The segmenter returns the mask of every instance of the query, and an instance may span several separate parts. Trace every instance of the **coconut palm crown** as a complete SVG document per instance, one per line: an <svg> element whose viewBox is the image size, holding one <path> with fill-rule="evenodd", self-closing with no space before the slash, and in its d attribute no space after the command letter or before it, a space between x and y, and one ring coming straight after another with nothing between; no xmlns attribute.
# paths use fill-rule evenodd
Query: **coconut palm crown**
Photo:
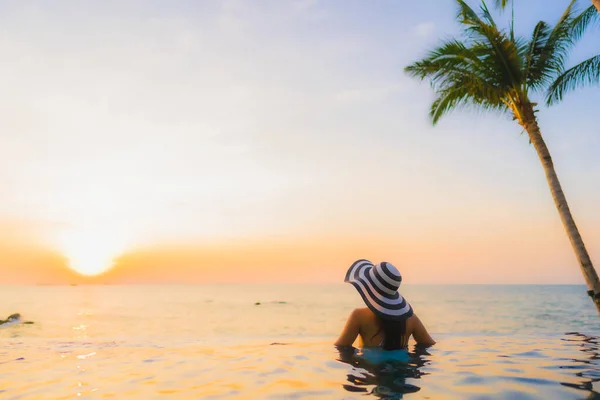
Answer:
<svg viewBox="0 0 600 400"><path fill-rule="evenodd" d="M484 1L478 14L462 0L458 0L458 19L464 28L464 36L459 39L447 40L421 60L405 68L408 74L422 80L429 80L434 90L436 97L430 108L430 115L434 124L450 111L462 106L471 106L510 114L524 128L543 166L552 195L588 286L588 290L600 313L600 282L572 216L553 165L552 159L540 132L536 116L535 104L530 96L542 95L549 104L560 100L565 93L586 84L600 82L600 56L593 57L586 62L567 70L566 63L570 52L587 25L576 12L573 0L554 26L542 21L537 24L529 38L516 37L513 29L514 19L508 30L499 28Z"/></svg>
<svg viewBox="0 0 600 400"><path fill-rule="evenodd" d="M480 16L462 0L458 0L459 8L458 18L465 27L465 38L446 41L424 59L406 67L405 71L414 77L430 80L437 95L429 113L435 125L443 115L459 106L476 105L484 108L512 113L521 125L532 121L534 104L529 100L532 92L544 94L548 103L559 100L565 92L576 88L582 83L600 83L600 55L590 58L585 66L565 71L567 58L578 37L572 28L574 19L573 0L554 27L543 21L537 24L529 40L515 37L512 28L508 31L498 28L486 4L482 3Z"/></svg>

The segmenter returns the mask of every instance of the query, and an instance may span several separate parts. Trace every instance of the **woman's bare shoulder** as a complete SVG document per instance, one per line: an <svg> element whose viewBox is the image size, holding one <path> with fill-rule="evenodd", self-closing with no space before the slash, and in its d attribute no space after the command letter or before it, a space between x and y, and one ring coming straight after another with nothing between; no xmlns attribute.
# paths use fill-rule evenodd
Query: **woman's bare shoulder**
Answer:
<svg viewBox="0 0 600 400"><path fill-rule="evenodd" d="M357 308L353 310L351 314L351 318L362 323L369 321L370 321L376 318L375 314L368 308L366 307L362 307L364 308Z"/></svg>
<svg viewBox="0 0 600 400"><path fill-rule="evenodd" d="M424 325L416 314L414 314L407 319L407 329L413 336L417 343L429 346L433 345L436 343L430 335Z"/></svg>
<svg viewBox="0 0 600 400"><path fill-rule="evenodd" d="M410 327L414 327L420 325L422 325L422 323L417 314L415 312L412 316L407 319L407 326Z"/></svg>
<svg viewBox="0 0 600 400"><path fill-rule="evenodd" d="M414 314L412 315L408 318L407 319L407 323L413 323L417 321L418 319L419 321L419 319L416 313L412 313Z"/></svg>
<svg viewBox="0 0 600 400"><path fill-rule="evenodd" d="M366 307L362 308L356 308L351 312L351 316L358 318L361 317L368 315L368 312L372 312L367 308Z"/></svg>
<svg viewBox="0 0 600 400"><path fill-rule="evenodd" d="M372 318L376 317L374 313L367 307L363 307L361 308L357 308L353 311L355 312L359 315L363 317Z"/></svg>

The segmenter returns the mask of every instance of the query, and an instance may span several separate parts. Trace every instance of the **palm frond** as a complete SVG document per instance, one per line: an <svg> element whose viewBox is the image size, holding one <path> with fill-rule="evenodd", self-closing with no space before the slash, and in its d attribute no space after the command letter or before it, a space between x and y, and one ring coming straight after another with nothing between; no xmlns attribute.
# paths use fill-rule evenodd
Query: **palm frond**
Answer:
<svg viewBox="0 0 600 400"><path fill-rule="evenodd" d="M454 109L463 104L468 103L469 99L466 92L460 88L455 88L457 89L439 92L437 97L432 104L429 113L433 125L437 125L437 124L441 117L447 114Z"/></svg>
<svg viewBox="0 0 600 400"><path fill-rule="evenodd" d="M546 99L547 104L550 105L562 100L564 95L569 92L587 85L596 85L600 84L600 55L597 55L571 68L560 75L549 87Z"/></svg>
<svg viewBox="0 0 600 400"><path fill-rule="evenodd" d="M470 32L485 39L489 37L486 35L487 28L486 24L479 16L465 1L461 0L457 0L459 7L458 9L457 20L468 27L466 32Z"/></svg>
<svg viewBox="0 0 600 400"><path fill-rule="evenodd" d="M575 39L577 40L581 38L590 26L596 24L600 24L600 14L593 4L591 5L580 14L572 19L572 33Z"/></svg>
<svg viewBox="0 0 600 400"><path fill-rule="evenodd" d="M550 85L555 78L564 72L564 67L567 61L568 56L576 41L572 33L572 26L574 6L576 0L572 0L554 27L548 33L546 32L537 38L538 43L533 45L535 49L535 53L532 59L533 62L527 72L527 80L529 85L535 89L546 85Z"/></svg>
<svg viewBox="0 0 600 400"><path fill-rule="evenodd" d="M552 51L553 59L556 61L557 65L560 64L564 65L569 52L575 44L575 39L572 34L572 26L574 7L576 0L572 0L554 27L548 39L547 44Z"/></svg>
<svg viewBox="0 0 600 400"><path fill-rule="evenodd" d="M494 4L497 8L502 9L506 8L506 7L509 2L509 0L494 0Z"/></svg>
<svg viewBox="0 0 600 400"><path fill-rule="evenodd" d="M489 46L484 47L475 43L468 47L463 42L456 40L450 40L430 52L427 57L406 67L405 71L411 76L429 80L438 97L431 106L430 115L434 124L444 115L456 107L467 104L477 105L486 109L495 109L502 110L506 109L503 99L510 87L503 86L495 76L497 72L494 64L489 64L490 57L486 57L490 50Z"/></svg>
<svg viewBox="0 0 600 400"><path fill-rule="evenodd" d="M522 66L521 59L518 55L519 51L518 45L507 36L506 33L498 29L489 11L485 5L482 8L482 13L485 19L481 19L473 9L463 0L457 0L459 7L458 17L463 24L467 26L467 30L471 35L471 40L484 47L489 46L494 50L489 55L489 59L495 62L498 71L502 71L501 75L505 81L504 84L508 86L517 86L522 80Z"/></svg>
<svg viewBox="0 0 600 400"><path fill-rule="evenodd" d="M515 23L515 19L514 4L513 4L511 12L510 31L510 36L512 41L516 40L515 39L515 28L514 30Z"/></svg>
<svg viewBox="0 0 600 400"><path fill-rule="evenodd" d="M481 12L483 19L485 22L493 27L497 27L497 26L485 2L486 1L482 1L482 5L480 6Z"/></svg>
<svg viewBox="0 0 600 400"><path fill-rule="evenodd" d="M436 125L442 116L459 107L471 104L487 110L507 111L507 107L503 100L504 95L503 91L490 85L486 82L474 76L464 75L458 75L453 78L451 83L441 90L437 91L437 97L431 106L429 114L434 125Z"/></svg>
<svg viewBox="0 0 600 400"><path fill-rule="evenodd" d="M405 71L411 75L420 79L430 78L432 81L436 81L443 75L453 71L464 70L472 70L470 71L485 73L486 67L479 58L482 50L476 46L468 48L463 42L456 40L450 40L445 42L439 47L430 52L426 58L405 68Z"/></svg>
<svg viewBox="0 0 600 400"><path fill-rule="evenodd" d="M535 28L531 39L529 42L525 56L525 66L526 84L533 89L538 89L541 84L546 80L552 77L546 75L549 72L539 67L545 66L539 63L540 58L545 55L545 47L551 32L550 26L545 21L539 21Z"/></svg>

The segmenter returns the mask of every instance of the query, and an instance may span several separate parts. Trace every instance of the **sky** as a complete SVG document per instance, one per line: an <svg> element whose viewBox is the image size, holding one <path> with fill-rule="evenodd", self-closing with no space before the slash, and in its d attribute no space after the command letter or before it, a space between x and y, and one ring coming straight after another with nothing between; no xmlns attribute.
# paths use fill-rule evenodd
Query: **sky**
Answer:
<svg viewBox="0 0 600 400"><path fill-rule="evenodd" d="M549 192L539 160L520 127L507 116L458 109L433 128L427 114L433 95L429 85L406 77L402 68L425 55L429 48L458 32L455 3L451 0L395 1L336 0L184 1L121 0L115 1L0 1L0 284L215 282L340 282L355 258L396 264L407 283L584 283ZM600 89L590 88L568 95L562 104L540 110L539 121L575 218L593 260L600 264L600 137L596 113ZM518 34L528 34L537 20L556 21L568 1L534 0L515 4ZM598 29L589 33L573 54L572 63L599 53Z"/></svg>

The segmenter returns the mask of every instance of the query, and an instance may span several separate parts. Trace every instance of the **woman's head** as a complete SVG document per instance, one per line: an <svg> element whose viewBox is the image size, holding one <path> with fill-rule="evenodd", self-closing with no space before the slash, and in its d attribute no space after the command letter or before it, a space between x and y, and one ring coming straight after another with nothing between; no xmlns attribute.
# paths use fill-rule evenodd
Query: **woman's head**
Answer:
<svg viewBox="0 0 600 400"><path fill-rule="evenodd" d="M398 291L402 278L398 270L390 263L384 262L374 265L368 260L361 259L353 263L348 270L345 278L345 282L351 283L357 290L365 303L379 318L394 321L404 320L413 315L413 311L409 303L402 297Z"/></svg>

